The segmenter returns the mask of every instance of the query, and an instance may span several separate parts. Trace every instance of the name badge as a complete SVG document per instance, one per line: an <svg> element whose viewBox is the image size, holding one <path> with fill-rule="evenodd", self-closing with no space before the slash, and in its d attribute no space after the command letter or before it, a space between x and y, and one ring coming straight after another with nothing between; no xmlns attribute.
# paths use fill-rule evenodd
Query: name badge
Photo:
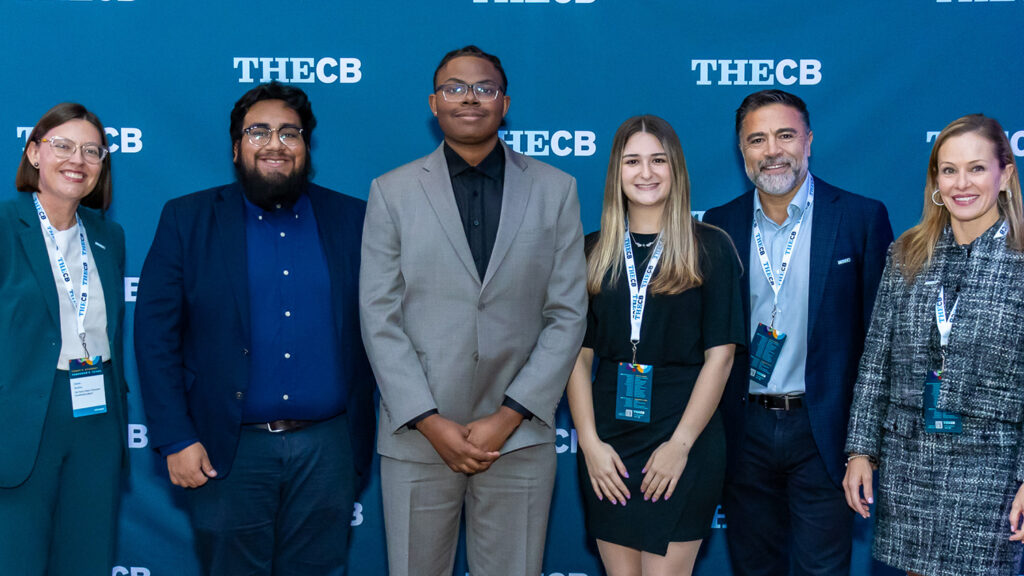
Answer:
<svg viewBox="0 0 1024 576"><path fill-rule="evenodd" d="M926 431L932 433L939 433L958 434L962 433L962 421L959 415L938 409L937 405L941 383L941 375L934 371L930 371L926 380L923 397L924 415Z"/></svg>
<svg viewBox="0 0 1024 576"><path fill-rule="evenodd" d="M75 418L105 413L107 409L105 398L105 388L101 356L93 356L88 358L70 360L70 386L73 414Z"/></svg>
<svg viewBox="0 0 1024 576"><path fill-rule="evenodd" d="M757 328L752 338L750 349L750 379L759 385L767 386L773 372L787 336L760 323Z"/></svg>
<svg viewBox="0 0 1024 576"><path fill-rule="evenodd" d="M620 420L649 423L650 421L651 381L653 374L653 366L621 362L618 366L616 409L616 419Z"/></svg>

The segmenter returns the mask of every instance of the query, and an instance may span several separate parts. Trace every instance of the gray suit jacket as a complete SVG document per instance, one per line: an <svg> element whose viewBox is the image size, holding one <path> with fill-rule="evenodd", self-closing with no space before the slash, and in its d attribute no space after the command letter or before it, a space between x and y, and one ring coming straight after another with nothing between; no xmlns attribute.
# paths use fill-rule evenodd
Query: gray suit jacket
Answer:
<svg viewBox="0 0 1024 576"><path fill-rule="evenodd" d="M442 147L427 156L376 178L371 186L363 234L360 282L360 308L363 340L380 389L381 401L378 452L396 459L430 463L443 462L423 435L405 426L411 420L435 407L442 416L463 424L498 411L506 395L533 413L535 418L524 422L505 443L502 452L554 441L554 414L583 339L587 306L583 241L575 179L559 170L508 149L502 144L507 159L499 228L485 278L479 278L459 216Z"/></svg>

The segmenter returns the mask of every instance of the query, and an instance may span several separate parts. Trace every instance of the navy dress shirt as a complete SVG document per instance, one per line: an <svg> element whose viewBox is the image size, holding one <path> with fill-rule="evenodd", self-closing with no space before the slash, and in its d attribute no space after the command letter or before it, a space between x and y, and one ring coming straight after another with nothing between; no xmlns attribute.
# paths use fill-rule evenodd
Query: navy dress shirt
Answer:
<svg viewBox="0 0 1024 576"><path fill-rule="evenodd" d="M243 409L243 423L263 423L281 419L324 420L344 412L347 392L337 356L338 342L333 318L331 293L327 262L320 240L317 222L308 196L303 194L293 207L284 206L268 212L245 200L246 237L251 328L252 371Z"/></svg>

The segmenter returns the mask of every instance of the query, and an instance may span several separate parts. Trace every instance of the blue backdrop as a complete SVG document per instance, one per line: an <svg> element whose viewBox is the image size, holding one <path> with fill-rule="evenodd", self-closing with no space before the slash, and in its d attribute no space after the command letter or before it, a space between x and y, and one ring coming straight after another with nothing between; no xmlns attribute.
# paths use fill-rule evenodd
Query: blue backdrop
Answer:
<svg viewBox="0 0 1024 576"><path fill-rule="evenodd" d="M748 189L733 128L735 108L747 93L772 86L792 91L807 100L815 135L811 170L837 185L886 202L897 235L919 217L928 154L935 134L956 116L979 111L998 118L1008 131L1016 156L1024 156L1024 78L1020 40L1024 19L1024 0L899 0L887 2L797 0L637 1L609 0L308 0L302 1L0 0L1 73L0 158L6 158L11 180L30 128L49 107L67 99L85 104L105 121L112 146L115 193L112 216L124 226L128 239L127 324L130 343L135 282L154 232L160 209L168 199L233 179L227 117L235 100L258 81L296 82L310 94L319 123L311 148L319 184L365 199L372 177L432 151L441 137L427 106L434 67L446 51L472 42L501 56L510 81L511 106L503 139L520 152L539 156L578 178L585 232L597 229L609 146L616 127L631 114L652 113L666 117L680 133L691 176L695 211L720 204ZM140 397L130 393L131 475L125 487L114 576L191 576L198 573L180 491L169 484L164 463L149 448ZM595 576L603 572L583 529L573 426L563 405L558 422L558 475L544 567L546 576ZM352 574L381 575L386 572L379 486L375 478L353 511ZM721 515L695 569L699 575L729 574ZM895 574L869 560L870 523L857 521L854 574ZM129 343L129 387L139 388ZM456 574L466 573L461 556Z"/></svg>

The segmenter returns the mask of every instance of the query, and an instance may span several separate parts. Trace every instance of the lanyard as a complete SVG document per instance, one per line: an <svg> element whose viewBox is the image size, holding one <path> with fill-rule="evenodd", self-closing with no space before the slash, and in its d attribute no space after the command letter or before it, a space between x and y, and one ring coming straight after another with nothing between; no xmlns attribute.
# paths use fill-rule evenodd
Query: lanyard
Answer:
<svg viewBox="0 0 1024 576"><path fill-rule="evenodd" d="M630 292L630 323L631 331L630 340L633 351L633 364L636 364L636 354L637 346L640 340L640 333L646 300L647 288L663 250L663 244L660 233L658 237L643 277L638 286L628 220L625 224L624 247L624 255Z"/></svg>
<svg viewBox="0 0 1024 576"><path fill-rule="evenodd" d="M794 250L796 240L804 218L812 206L814 193L814 181L812 176L808 175L808 189L806 205L798 221L789 235L783 255L779 273L777 278L770 262L757 219L753 217L753 233L762 270L774 294L772 314L769 329L773 328L777 311L778 297L787 274Z"/></svg>
<svg viewBox="0 0 1024 576"><path fill-rule="evenodd" d="M940 287L939 293L937 298L935 311L936 319L936 323L940 336L940 345L943 349L947 346L957 308L959 301L959 297L955 300L952 308L947 315L944 294L944 288Z"/></svg>
<svg viewBox="0 0 1024 576"><path fill-rule="evenodd" d="M86 344L85 318L88 307L88 289L89 279L88 248L84 227L76 212L76 222L78 227L82 253L82 267L83 273L80 289L81 293L80 298L76 298L74 286L72 282L69 269L62 255L61 250L57 243L55 233L44 210L37 197L37 193L33 193L33 199L40 221L53 244L57 266L61 273L66 293L71 304L72 311L77 308L77 330L84 352L85 359L90 357Z"/></svg>

